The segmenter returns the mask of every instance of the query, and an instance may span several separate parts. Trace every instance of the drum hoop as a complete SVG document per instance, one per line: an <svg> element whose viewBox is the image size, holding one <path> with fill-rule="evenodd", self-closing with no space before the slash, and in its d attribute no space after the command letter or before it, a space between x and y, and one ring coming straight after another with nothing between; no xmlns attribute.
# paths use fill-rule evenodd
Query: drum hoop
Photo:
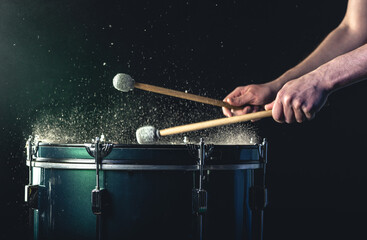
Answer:
<svg viewBox="0 0 367 240"><path fill-rule="evenodd" d="M172 166L170 165L184 166L195 165L197 160L196 155L190 147L186 145L125 145L119 144L114 146L112 152L103 159L102 164L147 165L156 165L160 166L165 165ZM44 143L39 145L38 152L36 156L35 161L55 163L94 163L94 159L87 153L86 145L80 144L58 144ZM214 150L206 162L209 165L237 165L256 163L260 162L260 150L259 145L214 145ZM230 156L227 161L222 161L222 156L226 156L228 153Z"/></svg>
<svg viewBox="0 0 367 240"><path fill-rule="evenodd" d="M140 149L140 148L147 149L173 149L177 148L180 149L186 149L188 145L184 144L113 144L114 149L115 148L131 148L131 149L135 148ZM66 144L54 143L40 142L39 141L38 146L49 147L86 147L84 146L89 145L92 143L78 144ZM233 145L227 144L212 144L216 147L223 148L235 148L239 147L242 149L258 149L259 144L249 144L251 145L243 144L244 145L238 144Z"/></svg>
<svg viewBox="0 0 367 240"><path fill-rule="evenodd" d="M153 171L166 170L176 170L195 171L199 170L199 165L147 165L125 164L102 164L101 170L124 170L128 171L133 170L149 170ZM51 169L65 169L88 170L94 170L96 164L92 163L68 162L70 163L65 162L59 163L43 161L32 161L32 167L35 167ZM215 165L205 165L203 170L241 170L256 169L261 168L261 163L247 163L245 164L229 164L225 165L221 164ZM29 166L29 161L27 161L27 165ZM79 159L72 159L77 161Z"/></svg>

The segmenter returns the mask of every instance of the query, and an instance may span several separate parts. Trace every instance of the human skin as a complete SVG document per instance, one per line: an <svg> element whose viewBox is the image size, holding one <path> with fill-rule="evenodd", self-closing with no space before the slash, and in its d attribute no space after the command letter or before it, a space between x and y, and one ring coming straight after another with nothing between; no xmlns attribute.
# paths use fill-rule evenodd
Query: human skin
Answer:
<svg viewBox="0 0 367 240"><path fill-rule="evenodd" d="M223 115L229 116L240 115L257 111L263 108L268 110L272 109L272 114L275 121L282 123L292 123L296 121L300 123L304 121L313 119L316 113L322 108L330 94L337 90L364 79L367 75L367 0L349 0L346 13L342 21L337 28L333 30L311 54L303 61L283 74L278 78L270 82L263 84L254 84L238 87L223 100L234 106L244 106L243 110L231 110L223 107Z"/></svg>

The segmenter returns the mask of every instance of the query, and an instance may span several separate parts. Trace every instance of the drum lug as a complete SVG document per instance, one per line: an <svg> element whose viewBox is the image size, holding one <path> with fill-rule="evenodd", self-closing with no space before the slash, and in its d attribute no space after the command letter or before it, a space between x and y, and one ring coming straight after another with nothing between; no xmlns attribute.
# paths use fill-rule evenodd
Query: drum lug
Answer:
<svg viewBox="0 0 367 240"><path fill-rule="evenodd" d="M27 202L29 208L36 209L38 209L39 191L39 185L26 185L25 188L25 202Z"/></svg>
<svg viewBox="0 0 367 240"><path fill-rule="evenodd" d="M262 168L256 169L254 171L254 186L250 187L249 200L249 204L252 211L252 216L253 226L252 224L253 239L263 239L263 213L264 209L267 205L268 201L267 190L265 186L265 178L266 172L267 156L268 144L266 139L264 138L263 142L259 146L259 153L260 159L259 159L262 164Z"/></svg>
<svg viewBox="0 0 367 240"><path fill-rule="evenodd" d="M97 189L97 188L92 190L91 199L92 206L92 210L93 214L97 215L101 215L104 211L107 205L106 203L107 191L106 189Z"/></svg>
<svg viewBox="0 0 367 240"><path fill-rule="evenodd" d="M29 163L28 185L25 185L25 196L24 201L28 203L28 208L38 209L39 189L39 185L37 185L33 184L33 169L32 162L38 151L39 145L39 141L37 141L35 145L34 142L35 140L33 136L29 136L29 137L26 143L27 159L28 165Z"/></svg>
<svg viewBox="0 0 367 240"><path fill-rule="evenodd" d="M204 170L205 160L207 156L207 149L210 149L210 153L212 151L212 147L207 147L204 142L203 138L200 139L200 144L198 150L198 160L199 178L199 182L198 188L194 188L192 191L192 200L193 214L200 215L204 214L207 210L207 191L203 189L204 179L205 181L205 175Z"/></svg>
<svg viewBox="0 0 367 240"><path fill-rule="evenodd" d="M267 163L267 155L268 147L268 143L266 138L264 138L262 143L260 144L259 145L259 151L260 161L265 164Z"/></svg>
<svg viewBox="0 0 367 240"><path fill-rule="evenodd" d="M202 189L193 189L192 192L192 200L193 198L192 204L192 208L193 214L200 215L200 214L204 214L207 210L207 191L206 191Z"/></svg>
<svg viewBox="0 0 367 240"><path fill-rule="evenodd" d="M107 156L112 150L114 145L110 144L102 144L101 141L102 139L104 142L104 136L100 138L96 137L93 149L93 144L89 145L91 146L85 145L86 149L89 155L95 158L96 170L96 188L92 190L91 195L92 213L98 216L102 214L107 204L106 205L107 199L106 201L107 190L100 187L100 178L99 173L102 163L103 158Z"/></svg>
<svg viewBox="0 0 367 240"><path fill-rule="evenodd" d="M100 143L99 137L98 139L97 137L95 141L98 142L98 149L95 144L85 144L85 146L86 150L91 157L96 158L98 157L98 160L102 160L104 158L109 155L113 148L113 144L106 143L104 144Z"/></svg>

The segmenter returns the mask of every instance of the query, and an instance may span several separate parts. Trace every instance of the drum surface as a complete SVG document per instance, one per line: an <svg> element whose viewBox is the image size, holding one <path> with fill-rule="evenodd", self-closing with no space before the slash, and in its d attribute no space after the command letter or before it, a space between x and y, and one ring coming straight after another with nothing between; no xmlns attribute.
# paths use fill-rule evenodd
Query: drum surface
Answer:
<svg viewBox="0 0 367 240"><path fill-rule="evenodd" d="M84 145L78 144L70 145L40 143L35 160L30 164L34 167L33 184L39 184L40 188L38 209L34 211L34 233L36 239L97 239L96 229L99 229L101 239L197 239L198 225L198 215L193 213L193 201L192 192L197 186L199 175L196 150L183 145L115 145L110 154L103 159L99 182L106 193L104 200L107 204L98 222L92 211L91 192L96 187L96 175L94 159L88 154ZM202 187L207 193L207 211L202 216L203 239L252 239L252 227L251 210L249 204L249 191L253 184L254 170L261 168L259 145L240 145L236 146L222 145L213 147L205 162L204 180Z"/></svg>

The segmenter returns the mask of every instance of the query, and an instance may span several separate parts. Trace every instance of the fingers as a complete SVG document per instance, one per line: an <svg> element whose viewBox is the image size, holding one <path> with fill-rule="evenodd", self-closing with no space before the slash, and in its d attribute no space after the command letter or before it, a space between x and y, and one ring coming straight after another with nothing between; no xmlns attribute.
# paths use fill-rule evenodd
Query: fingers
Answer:
<svg viewBox="0 0 367 240"><path fill-rule="evenodd" d="M253 107L251 106L246 106L241 110L237 110L231 109L231 112L233 116L237 116L246 114L252 112L253 112Z"/></svg>
<svg viewBox="0 0 367 240"><path fill-rule="evenodd" d="M253 96L247 95L246 94L244 95L228 97L224 100L227 102L231 105L236 106L240 106L248 104L251 100L251 97Z"/></svg>
<svg viewBox="0 0 367 240"><path fill-rule="evenodd" d="M295 116L292 106L288 104L283 104L284 119L282 120L289 124L294 122L295 120Z"/></svg>
<svg viewBox="0 0 367 240"><path fill-rule="evenodd" d="M292 123L296 122L301 123L307 120L312 120L316 114L311 112L310 108L308 108L302 103L296 100L291 101L286 98L280 99L277 98L275 101L269 104L265 105L265 109L268 110L272 109L272 113L273 117L274 120L280 123Z"/></svg>
<svg viewBox="0 0 367 240"><path fill-rule="evenodd" d="M230 98L237 97L241 95L242 95L242 94L244 87L239 87L235 88L230 94L228 94L226 98Z"/></svg>
<svg viewBox="0 0 367 240"><path fill-rule="evenodd" d="M235 98L236 98L241 95L241 93L240 88L237 88L234 90L223 99L223 101L231 105L233 105L233 103L232 99ZM225 107L222 107L222 111L224 115L228 117L232 117L233 115L230 109Z"/></svg>
<svg viewBox="0 0 367 240"><path fill-rule="evenodd" d="M253 85L246 85L248 86L238 87L229 94L224 100L226 102L230 104L231 105L237 106L250 105L257 105L253 103L256 102L254 92L257 92L261 90L257 87L257 88Z"/></svg>
<svg viewBox="0 0 367 240"><path fill-rule="evenodd" d="M304 122L306 118L305 115L300 108L295 108L293 109L295 117L295 118L298 123L300 123Z"/></svg>
<svg viewBox="0 0 367 240"><path fill-rule="evenodd" d="M222 108L223 114L227 117L232 117L232 114L230 109L223 107Z"/></svg>
<svg viewBox="0 0 367 240"><path fill-rule="evenodd" d="M265 110L269 110L273 109L273 106L275 101L274 101L270 103L265 105L265 107L264 105Z"/></svg>
<svg viewBox="0 0 367 240"><path fill-rule="evenodd" d="M223 101L229 103L231 105L235 104L234 103L234 102L238 102L233 100L234 99L236 99L242 95L242 92L240 87L238 87L234 90L223 99Z"/></svg>
<svg viewBox="0 0 367 240"><path fill-rule="evenodd" d="M308 120L312 120L315 116L315 112L310 109L312 108L305 106L302 108L302 110L304 114L306 119Z"/></svg>
<svg viewBox="0 0 367 240"><path fill-rule="evenodd" d="M296 98L296 99L280 94L274 101L264 106L265 110L272 110L273 119L280 123L288 123L288 124L296 122L301 123L307 120L313 119L315 115L311 110L312 108L306 106L306 102L300 100ZM243 109L239 110L230 109L226 108L222 108L224 115L228 117L237 116L249 113L256 112L263 108L259 106L247 105ZM236 102L226 101L233 105Z"/></svg>
<svg viewBox="0 0 367 240"><path fill-rule="evenodd" d="M243 109L239 110L230 109L223 107L222 108L223 114L228 117L237 116L246 114L260 111L263 108L260 106L253 106L247 105L249 106L245 106Z"/></svg>
<svg viewBox="0 0 367 240"><path fill-rule="evenodd" d="M280 123L283 123L284 121L284 115L283 106L281 102L276 100L272 103L272 115L274 120Z"/></svg>
<svg viewBox="0 0 367 240"><path fill-rule="evenodd" d="M248 98L250 98L243 93L246 92L247 87L238 87L230 93L223 101L226 102L231 105L236 106L240 106L247 105L245 104L249 101ZM223 107L222 110L224 115L228 117L234 116L241 115L251 112L252 109L248 106L247 106L240 110L235 110Z"/></svg>

